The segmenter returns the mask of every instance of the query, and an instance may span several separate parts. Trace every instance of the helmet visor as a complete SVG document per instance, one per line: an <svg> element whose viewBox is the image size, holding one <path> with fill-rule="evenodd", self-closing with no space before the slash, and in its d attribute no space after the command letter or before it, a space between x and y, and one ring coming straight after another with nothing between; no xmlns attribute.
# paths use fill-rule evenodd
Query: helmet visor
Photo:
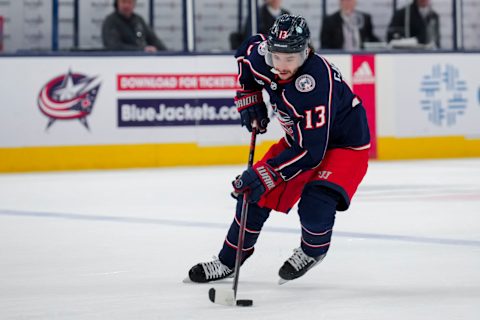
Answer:
<svg viewBox="0 0 480 320"><path fill-rule="evenodd" d="M298 67L300 67L304 63L308 56L308 48L305 49L299 52L295 52L289 53L279 52L275 51L273 52L269 50L271 48L268 48L268 49L265 55L265 60L267 64L271 67L276 68L278 67L279 60L287 61L292 59L298 61Z"/></svg>

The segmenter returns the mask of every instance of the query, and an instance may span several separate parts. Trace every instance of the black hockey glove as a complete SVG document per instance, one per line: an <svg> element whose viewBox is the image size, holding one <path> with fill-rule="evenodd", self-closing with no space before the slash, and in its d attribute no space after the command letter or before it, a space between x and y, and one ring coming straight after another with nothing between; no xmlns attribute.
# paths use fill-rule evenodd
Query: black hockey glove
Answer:
<svg viewBox="0 0 480 320"><path fill-rule="evenodd" d="M242 126L245 126L249 132L251 132L253 123L256 121L258 133L265 133L269 122L267 107L263 101L262 92L260 91L237 91L237 95L235 98L235 102L237 109L240 114L241 118Z"/></svg>
<svg viewBox="0 0 480 320"><path fill-rule="evenodd" d="M278 173L268 164L262 161L258 162L252 167L246 170L232 182L234 189L234 194L242 194L248 191L249 195L248 200L253 203L260 201L261 196L269 192L283 181Z"/></svg>

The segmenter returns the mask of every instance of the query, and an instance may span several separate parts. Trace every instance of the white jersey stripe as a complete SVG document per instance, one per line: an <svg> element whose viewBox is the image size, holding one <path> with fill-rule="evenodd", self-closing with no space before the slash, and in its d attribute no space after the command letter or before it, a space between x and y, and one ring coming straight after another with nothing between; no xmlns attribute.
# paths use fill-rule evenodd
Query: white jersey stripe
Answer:
<svg viewBox="0 0 480 320"><path fill-rule="evenodd" d="M304 148L303 143L303 137L300 125L300 122L297 122L296 127L297 127L298 137L298 143L301 148Z"/></svg>
<svg viewBox="0 0 480 320"><path fill-rule="evenodd" d="M298 175L304 171L300 170L302 169L298 170L295 174L291 175L288 179L281 174L283 173L280 173L281 176L284 181L288 181L294 178Z"/></svg>
<svg viewBox="0 0 480 320"><path fill-rule="evenodd" d="M247 51L247 55L248 57L251 53L251 51L256 44L258 44L258 42L256 42L252 44L248 47Z"/></svg>
<svg viewBox="0 0 480 320"><path fill-rule="evenodd" d="M295 108L287 99L285 95L285 90L283 90L282 93L282 98L285 103L293 112L297 118L303 118L303 115L301 115L297 112Z"/></svg>
<svg viewBox="0 0 480 320"><path fill-rule="evenodd" d="M369 149L371 146L371 144L368 144L363 146L357 147L346 147L347 149L358 150L362 150Z"/></svg>
<svg viewBox="0 0 480 320"><path fill-rule="evenodd" d="M304 116L299 114L295 108L287 99L285 95L285 90L283 90L282 93L282 98L285 103L289 109L291 109L294 114L296 118L303 118ZM303 138L302 131L300 127L300 122L298 122L296 126L297 126L298 137L298 141L297 142L302 149L303 147Z"/></svg>
<svg viewBox="0 0 480 320"><path fill-rule="evenodd" d="M241 61L247 64L248 64L253 74L259 78L260 78L264 81L269 84L271 83L271 80L266 76L260 73L254 69L251 63L248 59L244 59Z"/></svg>
<svg viewBox="0 0 480 320"><path fill-rule="evenodd" d="M324 151L323 154L322 159L324 158L327 148L329 140L330 127L331 117L331 107L332 101L333 85L334 85L332 77L332 71L330 66L328 62L322 57L320 57L326 66L328 71L329 77L329 87L328 108L328 115L327 130L327 134Z"/></svg>
<svg viewBox="0 0 480 320"><path fill-rule="evenodd" d="M238 61L238 68L239 70L237 78L237 83L242 87L240 88L244 89L244 85L240 82L241 77L243 72L242 63L240 60L236 60Z"/></svg>
<svg viewBox="0 0 480 320"><path fill-rule="evenodd" d="M275 168L275 170L279 171L297 161L304 157L308 152L306 149L305 151L300 154L294 158L289 161L286 162L282 164Z"/></svg>

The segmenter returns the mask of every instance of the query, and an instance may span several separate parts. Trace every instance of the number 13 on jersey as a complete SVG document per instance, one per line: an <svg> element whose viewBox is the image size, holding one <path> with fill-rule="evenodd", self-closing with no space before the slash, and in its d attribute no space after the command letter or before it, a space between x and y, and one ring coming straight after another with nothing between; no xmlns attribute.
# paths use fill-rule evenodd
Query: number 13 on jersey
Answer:
<svg viewBox="0 0 480 320"><path fill-rule="evenodd" d="M325 112L326 109L325 106L318 106L310 110L305 110L306 120L305 129L317 129L325 125L326 121L326 117ZM317 116L315 120L313 119L315 115Z"/></svg>

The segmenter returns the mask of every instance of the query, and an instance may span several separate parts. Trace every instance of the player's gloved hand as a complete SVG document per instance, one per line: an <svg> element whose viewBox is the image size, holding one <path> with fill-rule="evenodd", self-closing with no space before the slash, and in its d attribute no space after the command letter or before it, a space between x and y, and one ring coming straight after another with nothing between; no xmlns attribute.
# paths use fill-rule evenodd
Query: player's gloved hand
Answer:
<svg viewBox="0 0 480 320"><path fill-rule="evenodd" d="M248 191L249 195L248 200L253 203L258 202L263 194L267 193L277 186L283 181L278 172L265 162L259 161L252 167L247 169L232 182L234 189L234 194L242 194Z"/></svg>
<svg viewBox="0 0 480 320"><path fill-rule="evenodd" d="M237 91L237 95L234 100L238 111L240 113L242 125L246 127L249 132L253 131L252 130L252 124L256 122L258 133L265 133L269 122L267 107L263 101L262 92L260 91Z"/></svg>

